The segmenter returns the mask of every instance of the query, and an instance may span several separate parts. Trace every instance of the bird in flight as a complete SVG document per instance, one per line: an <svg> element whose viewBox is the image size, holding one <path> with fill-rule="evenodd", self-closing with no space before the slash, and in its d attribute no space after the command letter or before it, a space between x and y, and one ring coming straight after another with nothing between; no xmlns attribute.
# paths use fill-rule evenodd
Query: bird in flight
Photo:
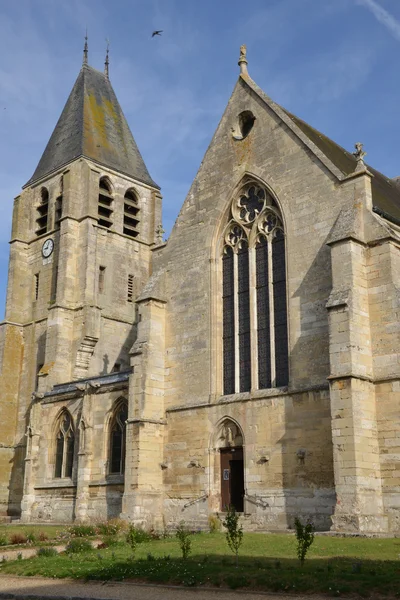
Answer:
<svg viewBox="0 0 400 600"><path fill-rule="evenodd" d="M152 38L157 35L161 36L160 35L162 34L163 30L157 30L153 31L151 38L152 36Z"/></svg>

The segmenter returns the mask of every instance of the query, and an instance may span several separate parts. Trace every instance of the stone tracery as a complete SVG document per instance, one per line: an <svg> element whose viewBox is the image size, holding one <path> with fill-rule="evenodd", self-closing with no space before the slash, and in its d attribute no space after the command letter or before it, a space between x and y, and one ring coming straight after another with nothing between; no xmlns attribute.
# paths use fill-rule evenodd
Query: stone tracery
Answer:
<svg viewBox="0 0 400 600"><path fill-rule="evenodd" d="M288 352L286 294L285 238L283 224L278 206L267 190L257 183L248 181L232 201L229 221L224 234L223 261L223 357L224 371L223 394L288 385ZM249 284L255 281L255 286Z"/></svg>

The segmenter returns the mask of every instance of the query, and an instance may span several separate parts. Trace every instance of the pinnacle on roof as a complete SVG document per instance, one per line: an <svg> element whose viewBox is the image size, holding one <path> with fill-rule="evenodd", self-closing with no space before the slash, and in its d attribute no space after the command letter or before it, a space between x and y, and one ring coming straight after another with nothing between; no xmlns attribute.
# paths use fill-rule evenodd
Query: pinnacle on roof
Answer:
<svg viewBox="0 0 400 600"><path fill-rule="evenodd" d="M31 178L24 187L28 186L80 157L85 157L99 164L129 176L153 187L160 188L150 176L110 82L108 78L108 52L106 63L106 73L102 73L87 64L88 47L86 34L82 67L59 119L35 171Z"/></svg>

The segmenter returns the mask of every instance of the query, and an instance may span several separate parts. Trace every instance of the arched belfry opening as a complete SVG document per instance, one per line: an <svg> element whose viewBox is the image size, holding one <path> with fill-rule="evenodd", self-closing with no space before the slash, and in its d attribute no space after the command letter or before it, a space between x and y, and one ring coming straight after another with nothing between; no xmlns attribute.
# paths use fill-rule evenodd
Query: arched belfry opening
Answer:
<svg viewBox="0 0 400 600"><path fill-rule="evenodd" d="M243 440L242 432L237 424L232 419L225 419L219 426L217 437L217 446L220 456L221 503L220 510L225 511L229 506L233 506L237 512L243 512L244 508L244 497L245 493L244 478L244 463Z"/></svg>

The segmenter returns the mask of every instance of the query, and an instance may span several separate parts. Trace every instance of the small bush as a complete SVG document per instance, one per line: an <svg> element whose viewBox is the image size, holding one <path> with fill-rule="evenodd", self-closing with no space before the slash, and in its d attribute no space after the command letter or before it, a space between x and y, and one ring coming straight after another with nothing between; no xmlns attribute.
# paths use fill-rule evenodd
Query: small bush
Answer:
<svg viewBox="0 0 400 600"><path fill-rule="evenodd" d="M222 524L220 519L219 519L218 515L209 515L208 520L210 533L215 533L220 531L221 529Z"/></svg>
<svg viewBox="0 0 400 600"><path fill-rule="evenodd" d="M36 556L39 557L53 557L58 555L58 553L56 549L52 547L42 547L37 550Z"/></svg>
<svg viewBox="0 0 400 600"><path fill-rule="evenodd" d="M132 552L132 558L134 558L135 552L138 544L137 531L134 525L130 524L128 530L126 534L126 541L130 547Z"/></svg>
<svg viewBox="0 0 400 600"><path fill-rule="evenodd" d="M24 544L28 542L27 538L24 534L20 533L15 533L10 536L10 544L16 545L19 544Z"/></svg>
<svg viewBox="0 0 400 600"><path fill-rule="evenodd" d="M84 537L93 536L96 534L96 530L94 526L90 525L78 524L76 525L72 525L68 530L70 535L74 537Z"/></svg>
<svg viewBox="0 0 400 600"><path fill-rule="evenodd" d="M182 557L185 561L188 558L191 552L191 538L190 540L191 532L187 528L184 521L181 521L176 531L176 536L179 542L180 549L181 549Z"/></svg>
<svg viewBox="0 0 400 600"><path fill-rule="evenodd" d="M306 555L308 551L314 540L314 527L312 523L307 523L304 527L298 518L296 516L295 521L295 532L297 540L297 555L300 561L301 565L303 565L305 560Z"/></svg>
<svg viewBox="0 0 400 600"><path fill-rule="evenodd" d="M102 539L102 547L106 548L118 545L120 544L118 537L115 535L104 535Z"/></svg>
<svg viewBox="0 0 400 600"><path fill-rule="evenodd" d="M70 540L66 547L66 553L72 554L86 552L93 550L92 543L88 540L77 537Z"/></svg>
<svg viewBox="0 0 400 600"><path fill-rule="evenodd" d="M0 546L5 546L9 544L8 539L6 535L1 533L0 534Z"/></svg>
<svg viewBox="0 0 400 600"><path fill-rule="evenodd" d="M229 506L226 515L223 525L226 529L226 539L229 547L236 557L236 568L238 565L238 557L239 549L242 543L243 537L243 529L241 525L239 525L239 516L233 506Z"/></svg>
<svg viewBox="0 0 400 600"><path fill-rule="evenodd" d="M33 544L37 541L37 537L34 531L28 531L24 533L26 534L27 542Z"/></svg>
<svg viewBox="0 0 400 600"><path fill-rule="evenodd" d="M19 552L17 555L17 559L20 560L24 559L23 558L22 552Z"/></svg>
<svg viewBox="0 0 400 600"><path fill-rule="evenodd" d="M133 536L135 538L136 544L139 544L145 542L151 541L152 537L151 533L148 532L141 528L137 527L135 527L132 523L129 527L127 535L131 537Z"/></svg>
<svg viewBox="0 0 400 600"><path fill-rule="evenodd" d="M121 524L117 522L108 521L106 522L102 522L97 525L97 531L100 535L107 536L114 536L118 534L121 530Z"/></svg>
<svg viewBox="0 0 400 600"><path fill-rule="evenodd" d="M43 542L48 540L49 539L47 534L45 532L41 531L40 531L38 535L38 538L40 542Z"/></svg>

